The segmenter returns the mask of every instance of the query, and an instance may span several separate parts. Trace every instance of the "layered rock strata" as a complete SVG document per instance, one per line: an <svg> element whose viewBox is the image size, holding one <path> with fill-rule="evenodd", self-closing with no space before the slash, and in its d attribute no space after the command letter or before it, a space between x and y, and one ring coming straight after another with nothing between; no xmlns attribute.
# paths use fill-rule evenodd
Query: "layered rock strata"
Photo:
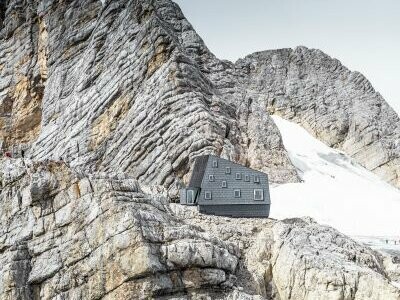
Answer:
<svg viewBox="0 0 400 300"><path fill-rule="evenodd" d="M0 214L1 223L0 234L0 299L145 299L176 294L201 294L208 290L222 291L235 283L234 275L240 255L238 248L181 221L170 213L167 200L160 196L150 196L142 193L136 181L121 174L96 174L88 176L74 172L61 163L23 165L20 161L7 161L2 164L2 182Z"/></svg>
<svg viewBox="0 0 400 300"><path fill-rule="evenodd" d="M353 241L330 227L322 226L308 219L298 219L279 221L264 219L237 219L201 215L195 209L172 204L163 196L144 194L137 181L121 173L101 173L87 174L71 169L61 162L37 163L19 160L2 160L1 167L0 221L0 298L9 299L188 299L387 299L400 299L400 290L390 282L399 278L397 262L389 265L382 255Z"/></svg>
<svg viewBox="0 0 400 300"><path fill-rule="evenodd" d="M124 171L144 184L162 186L176 195L178 187L185 183L194 158L200 154L213 153L269 173L271 180L278 183L296 181L297 175L287 156L279 132L268 113L277 113L301 124L326 143L344 150L362 164L396 186L398 185L399 129L399 118L364 77L356 72L350 72L337 61L317 50L310 50L303 47L255 53L234 64L217 59L207 48L177 6L169 0L143 1L76 1L65 2L31 0L24 4L17 0L5 2L1 32L0 61L0 134L4 149L28 147L31 157L37 160L50 159L67 161L88 171Z"/></svg>
<svg viewBox="0 0 400 300"><path fill-rule="evenodd" d="M266 51L252 54L238 61L236 65L244 74L242 84L266 105L270 114L277 114L286 119L297 122L317 138L324 142L328 145L342 150L351 156L359 163L396 187L400 187L400 120L398 114L390 107L379 93L375 91L370 82L360 72L351 72L336 59L330 57L321 51L304 47Z"/></svg>

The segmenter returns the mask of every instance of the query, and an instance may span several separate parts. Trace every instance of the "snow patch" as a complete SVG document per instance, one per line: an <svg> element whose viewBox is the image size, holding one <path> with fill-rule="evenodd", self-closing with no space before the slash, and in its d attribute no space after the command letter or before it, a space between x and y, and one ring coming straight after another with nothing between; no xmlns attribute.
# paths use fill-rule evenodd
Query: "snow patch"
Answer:
<svg viewBox="0 0 400 300"><path fill-rule="evenodd" d="M303 182L280 185L271 187L271 217L279 219L303 216L310 216L320 223L329 225L348 235L357 236L383 236L400 237L400 191L385 182L371 172L365 169L344 153L329 147L309 134L305 129L298 125L285 120L277 116L272 116L282 135L284 145L293 164L297 168Z"/></svg>

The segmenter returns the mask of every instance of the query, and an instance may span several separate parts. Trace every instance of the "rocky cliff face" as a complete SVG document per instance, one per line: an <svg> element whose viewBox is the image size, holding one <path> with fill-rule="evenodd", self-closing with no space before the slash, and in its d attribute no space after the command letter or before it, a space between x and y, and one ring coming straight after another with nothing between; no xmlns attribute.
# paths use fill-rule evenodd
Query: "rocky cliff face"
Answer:
<svg viewBox="0 0 400 300"><path fill-rule="evenodd" d="M0 260L0 299L137 299L182 293L188 288L200 293L204 285L219 288L232 286L239 255L238 248L227 244L215 237L211 237L193 226L186 224L172 215L165 198L145 195L141 191L136 181L117 174L99 174L87 176L73 172L64 165L55 163L24 165L19 161L5 161L2 165L1 221Z"/></svg>
<svg viewBox="0 0 400 300"><path fill-rule="evenodd" d="M339 148L356 159L361 165L374 172L395 186L400 187L400 120L397 114L373 88L368 80L360 73L350 71L337 60L331 58L319 50L308 49L304 47L267 51L253 54L237 62L236 66L246 73L244 84L253 93L267 106L269 113L276 114L300 124L316 137L332 147Z"/></svg>
<svg viewBox="0 0 400 300"><path fill-rule="evenodd" d="M399 118L362 75L349 71L338 62L319 51L303 48L278 50L254 54L234 64L219 60L212 55L175 4L168 0L146 1L72 1L64 4L54 1L30 1L23 5L16 0L7 2L1 37L0 60L1 137L5 148L23 144L30 146L30 155L37 160L48 159L58 160L62 159L91 171L125 171L146 185L160 185L175 194L196 156L205 153L214 153L267 172L274 182L297 181L296 173L288 159L277 129L267 113L278 113L286 118L294 119L328 144L341 148L370 170L374 171L393 184L398 186Z"/></svg>
<svg viewBox="0 0 400 300"><path fill-rule="evenodd" d="M199 215L196 209L172 204L163 196L143 194L137 181L121 174L100 173L86 174L71 169L62 163L35 163L28 160L1 160L2 189L0 196L0 299L262 299L400 299L400 291L389 282L398 278L398 262L389 266L383 256L366 247L360 245L329 227L321 226L308 219L299 219L279 221L258 219L236 219Z"/></svg>
<svg viewBox="0 0 400 300"><path fill-rule="evenodd" d="M266 108L245 99L244 92L237 89L232 64L220 61L212 55L184 17L178 7L170 1L121 1L102 2L98 1L59 3L55 1L33 1L28 5L18 5L10 1L4 24L9 24L15 14L22 17L3 29L3 64L1 82L4 87L0 101L5 105L3 134L6 148L22 142L33 144L29 154L36 160L49 159L64 160L90 171L123 171L147 185L161 185L176 193L176 187L188 172L195 156L206 153L214 153L270 173L273 180L279 182L296 180L296 174L288 159L277 129L266 112ZM30 128L41 128L31 133L14 130L21 123ZM41 82L42 92L33 98L31 88L37 88L36 81ZM37 118L28 110L34 106L40 107Z"/></svg>
<svg viewBox="0 0 400 300"><path fill-rule="evenodd" d="M194 159L199 155L213 153L268 173L272 182L298 181L297 174L288 157L279 132L269 114L276 113L300 123L322 140L351 154L361 163L393 184L398 186L399 118L362 76L349 71L320 51L298 48L257 53L235 63L219 60L210 52L174 3L168 0L63 1L43 0L9 0L0 2L0 138L3 150L13 150L15 158L25 148L25 159L1 159L0 164L0 299L7 299L272 299L400 299L399 290L389 282L400 278L398 262L360 245L331 228L321 226L308 219L278 221L208 217L168 204L186 180Z"/></svg>
<svg viewBox="0 0 400 300"><path fill-rule="evenodd" d="M297 181L296 173L288 159L277 129L267 113L276 113L300 123L325 142L340 148L356 158L361 164L374 171L393 184L398 186L399 118L361 74L350 72L339 63L319 51L302 48L271 51L251 55L235 64L219 60L212 55L175 4L168 0L146 1L71 1L65 4L54 1L30 1L24 4L15 0L6 2L0 49L0 70L1 136L5 148L20 144L30 146L30 155L37 160L47 159L64 160L90 171L108 171L123 170L145 184L163 186L175 196L195 156L205 153L214 153L267 172L274 182Z"/></svg>

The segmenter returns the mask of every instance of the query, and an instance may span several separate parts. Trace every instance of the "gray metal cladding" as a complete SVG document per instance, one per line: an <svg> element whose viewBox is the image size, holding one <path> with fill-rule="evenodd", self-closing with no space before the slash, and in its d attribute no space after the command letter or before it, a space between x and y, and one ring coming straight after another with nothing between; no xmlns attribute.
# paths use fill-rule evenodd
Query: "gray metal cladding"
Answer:
<svg viewBox="0 0 400 300"><path fill-rule="evenodd" d="M181 189L180 192L180 204L187 204L186 193L187 189Z"/></svg>
<svg viewBox="0 0 400 300"><path fill-rule="evenodd" d="M268 178L267 174L257 171L218 157L210 155L207 161L201 184L201 189L198 204L203 205L243 204L250 205L270 204L270 200L268 184ZM263 189L264 198L262 201L258 200L254 200L254 189ZM234 191L236 189L240 189L240 198L235 198ZM204 196L206 192L211 192L211 200L206 200ZM226 181L226 187L223 187L223 181ZM214 176L210 182L210 175ZM259 182L255 182L258 176Z"/></svg>
<svg viewBox="0 0 400 300"><path fill-rule="evenodd" d="M202 213L214 215L234 217L269 217L270 205L261 204L257 205L252 205L238 204L240 205L233 204L228 205L215 205L211 206L207 205L199 206L199 211Z"/></svg>
<svg viewBox="0 0 400 300"><path fill-rule="evenodd" d="M197 202L191 205L198 205L200 213L234 217L268 217L270 208L270 200L268 180L267 174L260 172L218 157L213 155L200 156L196 159L189 185L181 191L181 203L188 205L188 190L195 190L199 193L197 198Z"/></svg>
<svg viewBox="0 0 400 300"><path fill-rule="evenodd" d="M203 155L205 156L200 156L196 158L195 162L190 181L188 187L194 187L198 188L201 187L201 183L204 176L204 173L207 166L207 164L209 157L208 155Z"/></svg>

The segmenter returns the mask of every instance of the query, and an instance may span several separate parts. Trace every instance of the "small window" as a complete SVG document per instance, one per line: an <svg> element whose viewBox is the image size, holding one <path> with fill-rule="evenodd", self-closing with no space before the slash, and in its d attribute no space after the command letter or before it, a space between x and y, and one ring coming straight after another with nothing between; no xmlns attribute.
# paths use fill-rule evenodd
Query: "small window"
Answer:
<svg viewBox="0 0 400 300"><path fill-rule="evenodd" d="M245 177L245 181L248 182L250 181L250 176L246 174Z"/></svg>
<svg viewBox="0 0 400 300"><path fill-rule="evenodd" d="M236 198L240 198L241 196L241 190L239 189L235 189L234 192L234 197Z"/></svg>
<svg viewBox="0 0 400 300"><path fill-rule="evenodd" d="M218 162L219 161L215 160L213 162L213 168L218 168Z"/></svg>
<svg viewBox="0 0 400 300"><path fill-rule="evenodd" d="M222 181L221 186L223 188L227 188L227 181L223 180L225 181Z"/></svg>
<svg viewBox="0 0 400 300"><path fill-rule="evenodd" d="M209 180L210 182L214 182L215 180L215 176L211 174L209 176Z"/></svg>
<svg viewBox="0 0 400 300"><path fill-rule="evenodd" d="M254 200L260 201L264 200L263 194L263 190L261 189L254 189Z"/></svg>
<svg viewBox="0 0 400 300"><path fill-rule="evenodd" d="M194 190L187 190L187 203L189 204L193 204L195 200L195 195Z"/></svg>
<svg viewBox="0 0 400 300"><path fill-rule="evenodd" d="M205 194L205 200L211 200L212 199L212 195L211 191L206 191Z"/></svg>
<svg viewBox="0 0 400 300"><path fill-rule="evenodd" d="M226 167L225 173L227 174L231 174L231 167Z"/></svg>
<svg viewBox="0 0 400 300"><path fill-rule="evenodd" d="M234 177L238 180L241 180L242 178L242 177L241 173L236 173L236 177Z"/></svg>
<svg viewBox="0 0 400 300"><path fill-rule="evenodd" d="M255 183L259 183L260 181L260 179L258 175L255 175L254 180Z"/></svg>

